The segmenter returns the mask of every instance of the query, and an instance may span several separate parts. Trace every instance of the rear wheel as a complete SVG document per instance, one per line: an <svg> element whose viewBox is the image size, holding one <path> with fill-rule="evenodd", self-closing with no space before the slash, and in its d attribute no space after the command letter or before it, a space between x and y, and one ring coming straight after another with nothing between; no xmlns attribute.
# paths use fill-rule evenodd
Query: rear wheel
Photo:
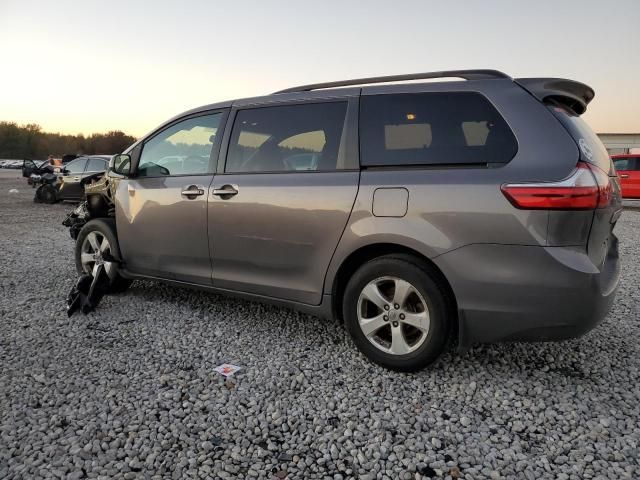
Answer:
<svg viewBox="0 0 640 480"><path fill-rule="evenodd" d="M119 264L121 259L113 223L110 219L95 219L87 223L81 230L76 241L75 256L77 270L79 274L91 273L95 277L101 264L109 280L107 292L121 292L127 289L131 284L132 280L124 278L119 274Z"/></svg>
<svg viewBox="0 0 640 480"><path fill-rule="evenodd" d="M343 314L347 328L359 349L371 360L387 368L402 371L415 371L428 365L437 359L447 345L453 319L449 318L445 293L434 278L411 257L388 255L369 261L357 270L348 283L343 298Z"/></svg>

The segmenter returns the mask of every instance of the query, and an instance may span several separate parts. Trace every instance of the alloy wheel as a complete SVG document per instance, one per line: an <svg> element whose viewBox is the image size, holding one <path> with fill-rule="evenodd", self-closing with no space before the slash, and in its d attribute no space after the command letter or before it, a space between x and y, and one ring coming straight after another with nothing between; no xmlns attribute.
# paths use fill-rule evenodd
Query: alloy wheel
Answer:
<svg viewBox="0 0 640 480"><path fill-rule="evenodd" d="M428 335L430 327L430 318L428 305L421 293L410 283L398 277L388 276L375 279L368 283L362 290L358 300L357 313L359 325L366 338L376 347L386 353L396 355L405 355L417 350L424 342Z"/></svg>
<svg viewBox="0 0 640 480"><path fill-rule="evenodd" d="M117 271L117 265L111 260L111 247L106 237L98 231L91 231L85 238L82 244L81 251L81 262L82 268L85 273L91 273L95 278L98 274L100 267L104 269L111 281L116 277Z"/></svg>

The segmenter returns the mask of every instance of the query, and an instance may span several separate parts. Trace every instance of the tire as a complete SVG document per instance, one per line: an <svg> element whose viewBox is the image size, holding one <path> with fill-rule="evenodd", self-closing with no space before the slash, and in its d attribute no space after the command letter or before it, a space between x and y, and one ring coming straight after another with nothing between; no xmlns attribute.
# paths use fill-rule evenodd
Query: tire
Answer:
<svg viewBox="0 0 640 480"><path fill-rule="evenodd" d="M79 275L86 273L90 273L95 263L83 263L83 253L89 253L93 250L91 238L96 239L101 247L105 238L109 247L105 250L117 262L104 262L109 278L109 283L107 287L107 293L118 293L127 290L133 281L120 276L118 263L122 261L115 231L115 223L112 219L106 218L104 219L95 219L87 222L80 231L76 240L75 253L75 259L76 269Z"/></svg>
<svg viewBox="0 0 640 480"><path fill-rule="evenodd" d="M57 191L55 187L49 184L45 184L40 187L40 198L43 203L50 204L54 204L58 202L58 196Z"/></svg>
<svg viewBox="0 0 640 480"><path fill-rule="evenodd" d="M407 372L419 370L434 362L444 351L448 344L454 320L447 298L446 289L441 286L435 276L415 258L408 255L386 255L367 262L356 271L348 282L343 295L342 312L346 327L359 350L370 360L388 369ZM400 299L401 305L393 301Z"/></svg>

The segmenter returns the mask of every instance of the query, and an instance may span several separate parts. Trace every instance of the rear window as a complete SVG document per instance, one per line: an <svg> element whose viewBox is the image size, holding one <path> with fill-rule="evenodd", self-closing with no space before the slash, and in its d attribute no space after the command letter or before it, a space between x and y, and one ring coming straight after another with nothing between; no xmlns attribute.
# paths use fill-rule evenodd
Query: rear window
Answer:
<svg viewBox="0 0 640 480"><path fill-rule="evenodd" d="M439 93L432 92L415 94L392 94L365 96L361 97L360 128L361 165L369 166L435 165L508 163L517 153L516 139L505 121L495 108L483 95L473 92L453 92Z"/></svg>
<svg viewBox="0 0 640 480"><path fill-rule="evenodd" d="M599 138L582 118L573 112L559 105L551 104L548 107L569 133L576 142L579 148L581 160L594 164L609 174L613 174L612 163L609 154Z"/></svg>
<svg viewBox="0 0 640 480"><path fill-rule="evenodd" d="M70 162L64 167L66 171L70 174L79 174L84 172L87 161L86 157L81 159L74 160Z"/></svg>
<svg viewBox="0 0 640 480"><path fill-rule="evenodd" d="M105 171L107 166L107 162L105 160L97 158L90 158L87 165L86 170L88 172L98 172Z"/></svg>

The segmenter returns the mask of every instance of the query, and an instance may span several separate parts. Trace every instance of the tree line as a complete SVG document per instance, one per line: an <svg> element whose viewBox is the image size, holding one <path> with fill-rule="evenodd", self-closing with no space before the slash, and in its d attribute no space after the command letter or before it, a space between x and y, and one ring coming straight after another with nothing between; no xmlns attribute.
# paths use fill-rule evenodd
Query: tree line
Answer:
<svg viewBox="0 0 640 480"><path fill-rule="evenodd" d="M57 133L44 132L40 126L36 124L19 125L14 122L1 121L0 126L0 158L13 159L45 159L51 154L57 157L67 154L85 155L100 154L111 154L120 153L137 140L133 137L117 130L104 133L96 133L86 136L82 134L68 135Z"/></svg>

